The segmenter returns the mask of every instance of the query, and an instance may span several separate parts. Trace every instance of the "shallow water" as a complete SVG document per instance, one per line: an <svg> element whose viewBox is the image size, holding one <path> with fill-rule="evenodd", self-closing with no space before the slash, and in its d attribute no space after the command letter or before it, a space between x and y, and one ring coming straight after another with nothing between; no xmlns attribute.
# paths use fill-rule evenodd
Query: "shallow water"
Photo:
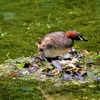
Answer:
<svg viewBox="0 0 100 100"><path fill-rule="evenodd" d="M46 100L45 97L43 97L41 90L38 89L39 86L37 81L33 80L35 81L30 80L32 81L24 80L20 80L8 78L0 78L0 100Z"/></svg>
<svg viewBox="0 0 100 100"><path fill-rule="evenodd" d="M78 83L74 81L73 83L71 82L67 82L66 81L64 85L62 85L57 83L56 83L55 87L54 84L53 86L54 82L46 81L48 82L41 82L33 80L26 79L26 81L23 77L19 79L17 78L0 78L0 100L99 100L100 98L100 81L96 81L93 83ZM65 82L62 83L63 84ZM58 86L56 85L58 84Z"/></svg>
<svg viewBox="0 0 100 100"><path fill-rule="evenodd" d="M42 36L50 32L57 31L61 31L74 30L78 31L83 35L90 41L88 42L83 42L75 41L75 45L74 46L75 48L86 49L90 51L93 51L98 52L100 48L100 32L100 0L93 1L91 0L77 0L79 1L71 0L19 0L1 0L0 3L0 9L1 7L0 14L0 63L3 63L5 59L9 59L10 58L14 59L18 57L27 56L32 56L36 54L37 54L37 46L35 45L39 40ZM100 96L99 86L100 88L99 82L94 83L86 84L78 86L77 85L73 86L74 85L70 86L69 85L61 88L53 88L49 83L40 87L43 89L45 85L46 92L48 97L48 100L61 100L59 99L66 100L71 100L69 99L76 100L99 100ZM41 100L45 100L44 96L41 92L37 87L42 85L35 85L38 83L28 81L25 83L22 81L16 80L16 82L13 81L9 79L1 79L0 99L3 100L22 100L26 98L26 100L30 99L31 100L35 97L38 97L34 99L37 100L37 98ZM34 88L31 87L35 87L36 91L39 91L35 93ZM23 84L25 86L20 86ZM17 92L20 91L21 89L21 92ZM40 97L37 96L40 95ZM32 96L32 98L29 97ZM34 86L32 85L35 84ZM16 94L13 93L15 92Z"/></svg>
<svg viewBox="0 0 100 100"><path fill-rule="evenodd" d="M1 63L6 59L10 58L14 59L21 56L28 56L32 55L37 54L37 49L36 42L38 42L40 38L41 37L46 34L55 31L61 31L74 30L78 31L83 35L90 41L88 42L80 42L75 41L75 47L78 48L86 49L90 51L99 51L100 47L99 42L100 42L99 38L100 38L99 32L100 30L99 25L100 27L100 1L98 0L96 1L86 0L77 1L73 0L72 1L66 0L54 0L56 1L50 0L16 0L1 0L0 3L0 9L1 7L0 14L0 63Z"/></svg>
<svg viewBox="0 0 100 100"><path fill-rule="evenodd" d="M49 97L54 98L50 100L99 100L100 98L100 93L99 89L100 85L98 84L100 84L99 80L98 82L92 83L77 84L73 83L75 84L69 83L65 82L67 83L63 86L62 85L57 87L55 87L51 85L50 84L49 82L47 86L47 82L45 86L43 82L43 87L41 88L44 88L46 92L49 96Z"/></svg>

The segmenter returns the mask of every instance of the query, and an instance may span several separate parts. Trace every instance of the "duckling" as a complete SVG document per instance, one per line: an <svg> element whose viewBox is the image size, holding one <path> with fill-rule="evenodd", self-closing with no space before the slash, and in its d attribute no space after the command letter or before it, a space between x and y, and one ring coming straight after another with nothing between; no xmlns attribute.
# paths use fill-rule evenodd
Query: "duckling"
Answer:
<svg viewBox="0 0 100 100"><path fill-rule="evenodd" d="M79 32L73 31L67 31L66 33L61 31L62 32L59 31L57 32L53 32L49 34L46 35L42 38L41 39L38 44L38 51L39 55L43 56L41 57L50 58L55 58L61 54L62 54L68 51L68 49L72 47L74 44L74 40L76 40L89 41L83 37Z"/></svg>

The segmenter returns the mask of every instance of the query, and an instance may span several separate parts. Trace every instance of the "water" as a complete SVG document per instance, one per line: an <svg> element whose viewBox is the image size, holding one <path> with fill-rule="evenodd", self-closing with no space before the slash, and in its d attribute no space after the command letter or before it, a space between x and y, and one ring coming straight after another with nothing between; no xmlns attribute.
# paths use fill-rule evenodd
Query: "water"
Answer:
<svg viewBox="0 0 100 100"><path fill-rule="evenodd" d="M100 0L92 1L94 0L70 0L18 0L0 0L0 63L1 63L5 62L3 61L10 58L13 59L24 56L32 56L36 54L37 54L37 46L34 44L39 41L40 37L41 37L48 33L55 31L60 31L75 30L80 32L85 37L90 41L88 43L76 41L74 46L75 48L86 49L90 51L93 51L98 52L100 48L100 32ZM48 85L49 84L43 85L42 89L44 89L44 85L46 87L46 91L48 98L48 100L61 100L59 99L66 100L71 100L69 99L76 100L87 100L98 100L100 99L100 95L99 88L100 87L99 83L92 83L87 86L86 85L74 86L66 86L61 88L57 88L54 90L51 84L48 89ZM37 87L41 85L36 85L33 80L31 84L30 81L25 83L22 81L17 80L15 83L11 80L10 79L6 81L6 80L1 79L0 84L1 84L0 95L1 100L22 100L26 98L27 96L27 99L33 100L34 96L39 95L41 96L34 99L37 100L41 99L45 100L44 96L45 96ZM38 92L35 93L33 86L33 83L35 84L35 86L34 86ZM22 94L19 92L17 92L21 90ZM26 86L22 87L22 84ZM47 90L50 89L51 87L51 90ZM29 97L32 96L32 98Z"/></svg>
<svg viewBox="0 0 100 100"><path fill-rule="evenodd" d="M98 88L100 87L100 82L90 83L92 84L88 83L76 84L74 81L74 85L71 83L66 82L66 83L63 87L62 85L58 87L51 86L49 82L47 86L47 82L44 86L44 82L43 85L43 87L45 90L48 95L49 93L49 97L54 98L50 100L99 100L100 98L100 92Z"/></svg>
<svg viewBox="0 0 100 100"><path fill-rule="evenodd" d="M16 78L16 81L13 77L13 79L9 78L0 78L0 100L46 100L45 97L43 97L41 90L38 89L38 85L39 86L37 81L33 80L34 81L22 80L17 80Z"/></svg>
<svg viewBox="0 0 100 100"><path fill-rule="evenodd" d="M78 31L88 39L89 41L88 43L76 41L75 43L75 47L77 48L79 47L83 49L86 49L90 51L99 51L100 47L99 42L100 34L99 36L100 27L99 29L100 24L100 20L99 22L100 16L100 9L99 4L100 6L100 2L99 0L94 2L95 1L87 0L77 1L77 2L74 0L71 1L67 0L58 0L60 1L54 0L56 1L50 0L52 1L46 0L33 0L35 1L30 0L26 1L28 0L4 0L0 1L0 6L1 10L0 11L0 41L0 63L1 63L6 59L10 58L14 59L20 56L28 56L32 55L37 54L37 49L36 42L38 42L40 38L41 37L48 33L55 31L61 31L74 30Z"/></svg>

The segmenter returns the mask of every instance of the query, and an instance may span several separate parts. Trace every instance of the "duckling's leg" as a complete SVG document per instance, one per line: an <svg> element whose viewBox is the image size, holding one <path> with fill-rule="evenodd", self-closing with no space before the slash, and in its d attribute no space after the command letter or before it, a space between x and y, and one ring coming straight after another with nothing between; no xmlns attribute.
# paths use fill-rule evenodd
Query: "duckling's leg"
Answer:
<svg viewBox="0 0 100 100"><path fill-rule="evenodd" d="M47 62L49 61L46 59L47 58L42 55L41 57Z"/></svg>
<svg viewBox="0 0 100 100"><path fill-rule="evenodd" d="M58 56L54 58L48 58L42 55L41 57L47 62L50 62L51 64L52 60L58 60L59 59Z"/></svg>
<svg viewBox="0 0 100 100"><path fill-rule="evenodd" d="M43 56L42 57L47 63L48 66L51 62L52 65L60 71L62 71L62 65L57 61L58 57L52 58L47 58ZM49 61L50 63L48 63Z"/></svg>

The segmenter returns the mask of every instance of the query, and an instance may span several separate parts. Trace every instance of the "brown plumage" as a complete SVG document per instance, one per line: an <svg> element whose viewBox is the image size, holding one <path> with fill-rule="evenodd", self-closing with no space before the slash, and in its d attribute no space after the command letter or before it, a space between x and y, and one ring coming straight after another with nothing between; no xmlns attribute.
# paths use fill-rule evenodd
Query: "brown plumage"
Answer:
<svg viewBox="0 0 100 100"><path fill-rule="evenodd" d="M79 32L71 31L67 31L66 33L64 32L55 32L48 34L41 39L38 44L38 49L39 55L43 56L47 58L52 58L56 57L61 54L64 53L70 48L74 45L74 40L79 40L88 41L86 39L82 37L82 36Z"/></svg>

